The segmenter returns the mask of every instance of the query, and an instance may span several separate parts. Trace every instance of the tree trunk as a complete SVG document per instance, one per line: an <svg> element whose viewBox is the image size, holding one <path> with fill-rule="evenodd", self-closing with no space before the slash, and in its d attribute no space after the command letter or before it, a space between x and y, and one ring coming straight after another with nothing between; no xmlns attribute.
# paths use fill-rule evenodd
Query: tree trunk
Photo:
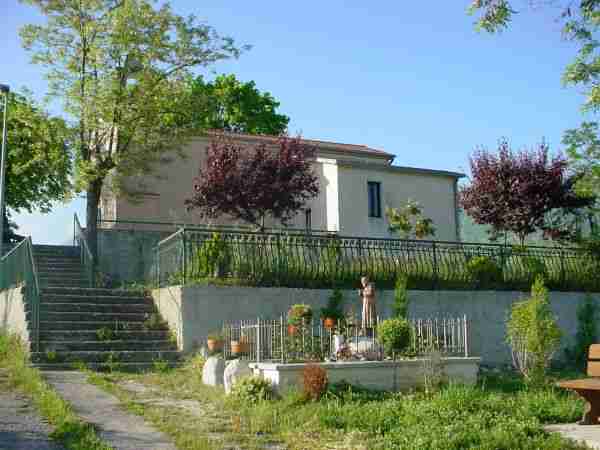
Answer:
<svg viewBox="0 0 600 450"><path fill-rule="evenodd" d="M98 223L98 215L101 191L102 185L102 181L98 180L91 183L87 191L86 212L86 236L88 244L94 260L94 265L97 265L98 253L98 235L97 231Z"/></svg>

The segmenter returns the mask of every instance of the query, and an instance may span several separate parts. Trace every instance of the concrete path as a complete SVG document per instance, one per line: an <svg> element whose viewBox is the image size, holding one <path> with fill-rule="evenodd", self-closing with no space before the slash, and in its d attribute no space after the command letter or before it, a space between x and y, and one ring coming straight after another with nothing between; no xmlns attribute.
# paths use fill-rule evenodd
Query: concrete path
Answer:
<svg viewBox="0 0 600 450"><path fill-rule="evenodd" d="M549 425L543 428L549 432L556 432L560 434L564 437L585 444L591 448L600 450L600 425L587 425L583 426L576 424L558 424L554 425Z"/></svg>
<svg viewBox="0 0 600 450"><path fill-rule="evenodd" d="M39 415L28 399L24 396L15 392L0 392L0 449L5 450L63 450L63 447L53 441L48 437L52 427L41 419Z"/></svg>
<svg viewBox="0 0 600 450"><path fill-rule="evenodd" d="M118 399L95 386L87 382L85 374L75 371L49 371L43 373L44 377L63 399L70 403L75 413L84 421L92 424L97 427L100 438L116 450L177 450L168 436L145 423L142 417L127 412L121 407Z"/></svg>

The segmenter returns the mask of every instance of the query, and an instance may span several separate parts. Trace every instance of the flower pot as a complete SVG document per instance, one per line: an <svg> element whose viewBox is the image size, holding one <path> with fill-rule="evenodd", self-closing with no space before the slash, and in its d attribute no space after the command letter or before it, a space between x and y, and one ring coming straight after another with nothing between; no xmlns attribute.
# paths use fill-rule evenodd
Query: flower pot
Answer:
<svg viewBox="0 0 600 450"><path fill-rule="evenodd" d="M212 352L218 351L222 349L223 345L223 341L221 340L211 339L207 339L207 346L209 351Z"/></svg>
<svg viewBox="0 0 600 450"><path fill-rule="evenodd" d="M295 325L290 324L287 328L288 334L288 335L292 336L296 335L297 331L298 331L298 327Z"/></svg>
<svg viewBox="0 0 600 450"><path fill-rule="evenodd" d="M329 317L328 317L323 320L323 326L328 329L331 329L335 327L336 323L336 319Z"/></svg>
<svg viewBox="0 0 600 450"><path fill-rule="evenodd" d="M242 347L240 342L238 341L231 341L230 344L231 348L231 352L233 355L237 355L242 353Z"/></svg>

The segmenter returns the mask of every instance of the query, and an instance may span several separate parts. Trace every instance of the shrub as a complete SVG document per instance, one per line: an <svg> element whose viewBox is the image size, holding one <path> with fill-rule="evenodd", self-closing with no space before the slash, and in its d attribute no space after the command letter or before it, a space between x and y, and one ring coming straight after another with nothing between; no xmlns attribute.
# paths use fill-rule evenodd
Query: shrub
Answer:
<svg viewBox="0 0 600 450"><path fill-rule="evenodd" d="M476 282L479 286L493 286L503 281L503 275L502 270L494 260L487 256L475 256L468 261L466 267L467 272L470 278Z"/></svg>
<svg viewBox="0 0 600 450"><path fill-rule="evenodd" d="M232 387L230 394L233 398L243 403L256 403L260 401L269 400L273 398L273 388L270 382L262 377L250 376L238 380Z"/></svg>
<svg viewBox="0 0 600 450"><path fill-rule="evenodd" d="M514 365L528 381L538 381L543 378L552 356L559 346L562 333L556 322L556 318L552 313L549 306L549 294L542 278L538 277L532 287L530 298L524 301L518 302L513 305L507 327L507 341L512 350Z"/></svg>
<svg viewBox="0 0 600 450"><path fill-rule="evenodd" d="M393 317L402 318L406 319L408 315L408 309L409 301L408 297L407 290L408 277L402 273L396 280L394 292Z"/></svg>
<svg viewBox="0 0 600 450"><path fill-rule="evenodd" d="M303 370L302 374L303 390L305 398L316 401L320 399L327 389L328 379L326 370L315 364L307 364Z"/></svg>
<svg viewBox="0 0 600 450"><path fill-rule="evenodd" d="M598 319L598 305L588 293L577 309L577 329L574 346L565 350L566 358L574 363L578 369L584 369L587 361L587 357L589 346L597 342L596 323Z"/></svg>
<svg viewBox="0 0 600 450"><path fill-rule="evenodd" d="M204 242L198 251L196 257L196 269L191 276L208 276L218 278L223 276L227 270L230 260L229 248L226 242L220 233L214 232L210 238Z"/></svg>
<svg viewBox="0 0 600 450"><path fill-rule="evenodd" d="M531 256L524 256L523 259L523 265L528 278L528 279L532 280L536 280L539 276L546 278L547 274L547 270L544 261L537 257Z"/></svg>
<svg viewBox="0 0 600 450"><path fill-rule="evenodd" d="M302 323L310 322L313 314L311 306L304 304L295 304L288 310L288 324L296 326L304 324Z"/></svg>
<svg viewBox="0 0 600 450"><path fill-rule="evenodd" d="M412 333L410 324L406 319L398 318L392 318L380 322L377 328L378 338L381 344L382 344L387 355L394 355L407 350L410 344L411 334Z"/></svg>
<svg viewBox="0 0 600 450"><path fill-rule="evenodd" d="M320 315L323 319L327 318L331 318L336 320L340 320L344 317L343 306L343 294L339 288L335 288L332 293L328 300L327 305L321 309Z"/></svg>

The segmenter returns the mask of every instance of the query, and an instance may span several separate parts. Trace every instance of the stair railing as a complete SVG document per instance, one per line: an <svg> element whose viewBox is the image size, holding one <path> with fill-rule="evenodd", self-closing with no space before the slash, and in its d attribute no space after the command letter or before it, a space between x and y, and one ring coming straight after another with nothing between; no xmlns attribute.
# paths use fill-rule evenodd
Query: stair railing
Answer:
<svg viewBox="0 0 600 450"><path fill-rule="evenodd" d="M40 287L38 275L33 252L33 247L31 237L27 237L0 259L0 290L12 289L21 286L24 297L24 301L30 313L30 332L29 339L31 344L35 351L39 351L39 328L40 306Z"/></svg>
<svg viewBox="0 0 600 450"><path fill-rule="evenodd" d="M95 268L94 259L88 243L86 234L80 224L77 214L74 214L74 239L75 243L80 249L80 258L82 265L83 265L87 275L89 286L92 289L95 285L95 279L94 272Z"/></svg>

